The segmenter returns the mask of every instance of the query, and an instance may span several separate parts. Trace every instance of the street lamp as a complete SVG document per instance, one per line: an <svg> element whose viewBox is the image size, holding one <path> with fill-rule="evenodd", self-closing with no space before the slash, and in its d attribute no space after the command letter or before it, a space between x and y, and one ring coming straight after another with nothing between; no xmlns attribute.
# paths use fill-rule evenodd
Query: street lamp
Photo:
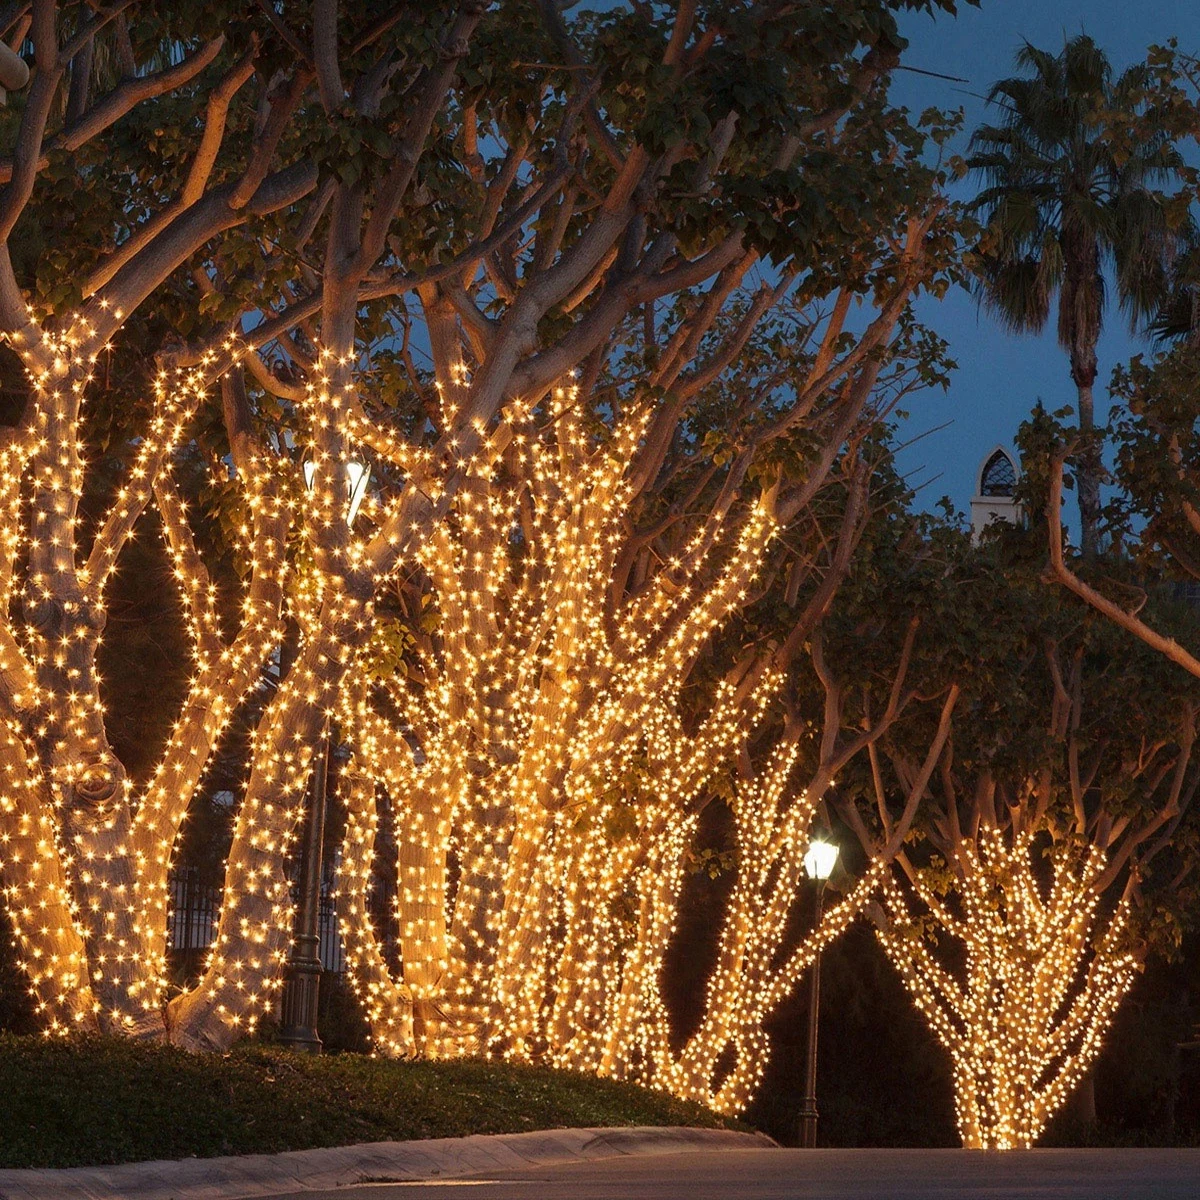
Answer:
<svg viewBox="0 0 1200 1200"><path fill-rule="evenodd" d="M348 505L346 516L347 526L352 526L366 493L370 477L370 467L355 460L350 460L343 464L347 487ZM314 489L317 465L313 459L306 459L303 464L303 473L306 490L311 494Z"/></svg>
<svg viewBox="0 0 1200 1200"><path fill-rule="evenodd" d="M323 847L329 762L330 730L327 717L322 730L320 749L314 759L310 803L301 850L300 891L293 944L289 957L289 968L281 1003L280 1041L294 1049L321 1054L322 1046L317 1029L319 986L321 972L319 924ZM351 526L365 496L370 476L369 467L352 459L345 464L348 499L346 523ZM306 490L313 492L317 466L311 458L302 464Z"/></svg>
<svg viewBox="0 0 1200 1200"><path fill-rule="evenodd" d="M807 1050L804 1094L799 1115L800 1146L804 1148L816 1147L818 1114L816 1103L816 1083L820 973L820 949L815 952L810 972ZM803 859L806 874L816 882L814 932L819 930L823 912L823 891L835 867L839 853L837 845L820 839L812 839Z"/></svg>
<svg viewBox="0 0 1200 1200"><path fill-rule="evenodd" d="M807 849L803 862L807 875L823 884L828 881L836 865L839 853L839 849L835 844L814 838Z"/></svg>

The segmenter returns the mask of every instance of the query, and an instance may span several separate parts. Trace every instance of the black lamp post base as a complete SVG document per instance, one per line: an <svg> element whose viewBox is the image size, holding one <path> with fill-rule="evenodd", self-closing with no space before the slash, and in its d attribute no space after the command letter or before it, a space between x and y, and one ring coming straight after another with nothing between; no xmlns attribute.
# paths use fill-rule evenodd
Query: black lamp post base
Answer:
<svg viewBox="0 0 1200 1200"><path fill-rule="evenodd" d="M805 1070L805 1093L802 1098L799 1113L799 1147L804 1148L816 1148L818 1113L816 1104L818 1031L821 956L819 948L815 953L809 972L809 989L807 1047ZM819 879L815 893L815 915L813 929L818 932L821 926L825 880Z"/></svg>
<svg viewBox="0 0 1200 1200"><path fill-rule="evenodd" d="M317 939L302 936L297 939L297 955L290 961L288 977L284 987L281 1006L281 1027L278 1041L289 1048L319 1055L323 1048L317 1029L319 986L322 967L320 960L316 957ZM313 943L310 947L305 942Z"/></svg>
<svg viewBox="0 0 1200 1200"><path fill-rule="evenodd" d="M804 1099L798 1116L799 1134L798 1144L800 1148L816 1148L818 1114L814 1098L809 1097Z"/></svg>

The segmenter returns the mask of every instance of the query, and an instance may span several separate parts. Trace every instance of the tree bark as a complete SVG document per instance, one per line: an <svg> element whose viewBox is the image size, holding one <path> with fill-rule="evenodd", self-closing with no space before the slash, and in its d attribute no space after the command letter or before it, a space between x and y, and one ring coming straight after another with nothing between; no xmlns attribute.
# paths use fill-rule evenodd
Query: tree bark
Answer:
<svg viewBox="0 0 1200 1200"><path fill-rule="evenodd" d="M1085 560L1094 560L1098 551L1098 527L1100 511L1100 496L1099 483L1100 465L1098 449L1094 444L1095 431L1093 386L1091 382L1077 385L1079 429L1086 441L1081 450L1076 474L1081 526L1081 550ZM1093 380L1095 375L1095 362L1093 353L1091 373Z"/></svg>

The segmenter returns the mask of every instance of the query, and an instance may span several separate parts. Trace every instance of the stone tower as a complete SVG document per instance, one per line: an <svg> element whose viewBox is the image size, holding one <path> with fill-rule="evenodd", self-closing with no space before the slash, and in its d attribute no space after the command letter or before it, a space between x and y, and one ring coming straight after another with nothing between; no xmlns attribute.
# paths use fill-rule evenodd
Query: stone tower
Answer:
<svg viewBox="0 0 1200 1200"><path fill-rule="evenodd" d="M971 524L973 541L978 541L984 528L999 519L1016 524L1022 520L1021 508L1014 495L1019 474L1019 467L1014 457L1002 447L997 446L985 456L979 469L976 492L971 501Z"/></svg>

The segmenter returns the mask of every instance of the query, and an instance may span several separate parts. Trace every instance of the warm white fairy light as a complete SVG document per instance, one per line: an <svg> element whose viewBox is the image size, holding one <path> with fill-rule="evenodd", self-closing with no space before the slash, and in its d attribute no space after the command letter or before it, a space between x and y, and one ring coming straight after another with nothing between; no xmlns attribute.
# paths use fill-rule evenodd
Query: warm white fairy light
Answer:
<svg viewBox="0 0 1200 1200"><path fill-rule="evenodd" d="M7 899L31 987L49 1031L98 1020L104 1027L135 1028L145 1009L145 995L156 993L164 954L146 939L145 902L138 885L145 853L133 825L130 786L106 743L95 660L103 624L103 592L120 550L149 501L152 487L202 397L204 368L156 377L153 416L143 431L127 475L95 537L89 557L81 561L76 541L77 505L82 492L84 456L79 441L81 411L101 346L91 324L80 316L60 334L43 333L37 342L15 334L9 339L25 363L33 393L33 417L23 435L6 446L0 488L6 517L3 578L7 596L16 582L20 554L27 555L23 578L26 620L19 645L7 631L0 645L8 705L6 755L10 794L0 799L0 832ZM212 648L213 627L205 600L193 607L193 633L199 657ZM175 563L182 578L194 566L182 549Z"/></svg>
<svg viewBox="0 0 1200 1200"><path fill-rule="evenodd" d="M654 238L634 275L616 258L659 167L636 149L604 197L551 187L539 204L558 207L562 219L513 263L521 277L507 314L464 323L485 384L475 388L461 363L443 379L440 433L433 445L411 445L365 415L354 391L356 307L388 272L366 260L413 198L411 179L376 196L359 250L326 275L321 326L335 345L317 346L298 420L306 427L308 467L263 452L250 431L230 432L250 577L233 633L196 546L170 461L200 400L242 353L235 346L155 381L155 414L86 561L75 537L86 462L79 414L103 343L89 314L115 333L124 318L104 292L138 302L187 263L200 290L212 295L202 247L245 220L290 207L317 185L316 168L272 163L306 82L272 92L261 115L275 134L251 140L242 177L211 191L213 163L225 163L228 105L254 73L253 54L232 66L208 98L201 139L177 203L136 229L83 285L89 308L43 335L33 319L9 335L36 392L31 421L0 452L0 627L0 864L24 962L49 1029L79 1024L217 1049L258 1023L277 993L291 928L286 870L318 734L336 720L354 741L358 763L345 777L349 812L343 921L389 1047L441 1054L484 1045L504 1053L618 1063L608 1033L631 1038L644 1012L662 1017L655 962L669 939L683 856L695 829L689 806L762 712L770 685L736 698L724 687L698 732L684 735L679 690L716 629L745 599L779 526L769 498L709 515L690 542L626 586L613 581L633 493L625 472L653 428L649 400L596 438L570 379L543 396L544 362L579 349L574 337L543 345L547 314L568 312L607 286L614 262L629 276L613 294L621 310L643 290L676 313L646 391L686 405L744 349L755 324L792 282L736 300L757 259L728 228L684 258ZM134 526L153 501L183 601L194 661L186 698L151 781L135 790L108 744L96 657L105 616L104 587ZM220 737L280 646L284 611L299 629L298 652L252 734L249 781L239 801L217 936L200 983L164 1010L168 874L181 827ZM441 660L406 665L425 672L425 689L391 688L405 727L383 730L352 685L377 624L374 603L419 554L434 588ZM840 390L849 398L830 427L849 431L876 376L860 367L887 343L906 299L932 270L921 262L937 203L893 242L895 287L859 344L837 365L842 317L832 316L798 413ZM405 951L403 984L390 986L377 969L362 899L374 828L372 788L387 786L402 823L398 925ZM472 4L457 23L406 137L420 151L428 119L459 91L454 67L482 9ZM115 93L94 110L107 122L195 77L221 50L220 37L130 97ZM761 1013L795 974L786 964L736 1025L739 1059L761 1060ZM774 830L762 854L795 865L812 809L806 798ZM630 953L621 905L636 906L652 951ZM453 263L441 284L422 274L417 298L473 286ZM653 747L653 786L629 787L627 761ZM19 159L40 140L46 105L30 107L22 126ZM456 261L492 274L485 234ZM54 21L37 21L38 58L54 59ZM367 454L394 491L372 496ZM352 187L332 201L334 213L356 211ZM24 205L19 177L8 195L11 219ZM519 373L537 396L510 397ZM649 1061L664 1063L660 1020ZM627 1024L605 1027L618 1002Z"/></svg>
<svg viewBox="0 0 1200 1200"><path fill-rule="evenodd" d="M701 1033L675 1050L659 986L697 825L692 808L763 716L781 681L769 672L749 691L721 683L698 729L684 732L680 691L714 633L746 599L780 527L768 496L713 515L627 599L610 596L633 490L628 476L654 409L634 404L607 434L589 427L573 379L535 403L511 399L490 431L468 421L434 453L405 446L365 421L355 391L353 354L319 347L300 414L309 431L303 466L265 453L250 440L232 455L248 518L241 536L252 567L235 637L227 639L169 462L197 405L241 347L156 381L154 421L85 568L76 562L74 501L83 486L78 412L96 359L83 326L65 340L48 340L29 361L40 401L27 446L11 455L15 479L0 478L3 511L29 515L12 553L30 552L26 589L53 619L32 625L25 645L0 643L16 680L13 754L31 760L29 794L0 800L14 870L5 873L27 967L51 1029L96 1020L105 1028L163 1033L169 869L178 835L217 741L279 642L285 592L300 633L297 655L252 736L250 778L238 808L217 935L198 986L170 1003L168 1034L187 1045L219 1047L258 1024L277 999L292 930L287 872L318 732L333 720L354 747L354 765L341 775L348 824L339 877L339 909L352 977L366 1005L376 1046L389 1053L440 1056L485 1051L629 1077L735 1112L755 1093L768 1053L764 1022L799 979L815 950L842 930L880 878L877 868L780 964L816 797L788 786L795 747L784 747L762 778L738 790L739 870ZM135 796L106 746L95 661L103 583L152 496L184 604L196 664L183 709L152 780ZM425 569L439 622L436 654L418 650L408 664L423 685L387 681L399 726L372 710L356 678L377 624L374 601L400 560L403 541ZM400 831L395 921L404 957L401 977L389 971L365 907L375 848L377 786L388 789ZM413 534L398 526L407 493L383 502L372 496L363 451L382 455L431 506L445 501L446 515ZM442 390L444 428L453 428L471 389L465 367ZM308 549L294 578L287 548L294 520ZM651 764L634 779L627 767L637 757Z"/></svg>
<svg viewBox="0 0 1200 1200"><path fill-rule="evenodd" d="M242 535L250 570L237 629L227 641L218 619L216 594L191 535L186 507L171 479L170 458L209 386L242 349L231 340L190 369L160 373L154 380L153 415L140 433L134 457L84 560L76 541L76 508L83 484L81 413L99 349L90 325L81 318L32 345L11 339L26 363L36 404L25 436L4 446L0 492L6 523L3 585L12 592L22 554L26 621L18 641L6 632L0 640L6 707L3 753L9 784L0 799L0 866L23 965L48 1033L80 1025L163 1036L169 870L176 839L214 747L279 640L294 499L285 464L265 457L252 444L235 450L247 516ZM285 865L302 802L311 740L289 720L293 713L333 707L332 694L310 667L288 679L276 700L279 724L258 730L254 778L238 816L244 837L229 865L223 907L236 917L212 948L203 985L180 1006L211 1010L209 1032L191 1036L195 1044L221 1044L227 1030L253 1029L277 993L292 918ZM137 521L152 501L157 506L191 635L195 667L180 714L149 784L136 795L107 745L96 660L103 620L104 588ZM363 603L354 596L334 596L324 610L331 635L309 632L316 666L350 659L337 635L363 625ZM361 506L368 479L359 471L351 500Z"/></svg>
<svg viewBox="0 0 1200 1200"><path fill-rule="evenodd" d="M878 931L880 941L952 1062L958 1125L965 1147L1003 1149L1031 1147L1096 1058L1119 1005L1139 968L1125 944L1131 902L1124 896L1106 917L1097 883L1108 864L1103 850L1060 844L1053 850L1051 886L1044 888L1038 882L1039 855L1032 834L1022 834L1012 841L998 829L983 827L976 842L965 841L958 851L962 869L955 874L958 904L954 913L918 873L915 888L940 937L955 939L965 951L965 970L954 973L935 958L898 885L890 881L883 892L889 924Z"/></svg>
<svg viewBox="0 0 1200 1200"><path fill-rule="evenodd" d="M842 932L883 877L876 867L780 964L817 800L789 784L797 760L794 741L781 748L762 776L737 788L738 868L701 1031L681 1051L673 1047L660 982L697 829L690 809L760 721L782 681L769 673L746 695L723 682L697 731L684 733L678 695L698 654L747 593L779 528L766 502L750 504L741 518L707 523L643 592L614 608L608 590L624 542L629 469L650 410L631 410L606 440L587 430L570 380L532 414L515 401L506 412L508 474L484 455L464 477L447 521L439 524L421 551L439 621L440 653L417 650L412 672L422 685L390 681L397 726L372 709L362 688L344 693L337 720L353 744L354 761L341 780L347 822L338 875L338 905L350 976L364 1004L377 1049L393 1055L447 1056L485 1052L630 1078L733 1112L743 1108L758 1087L769 1053L763 1024L798 982L816 950ZM404 956L401 974L391 972L367 915L367 892L376 864L377 787L388 792L397 833L395 927ZM448 423L467 380L463 369L439 393ZM627 768L637 756L653 765L635 781ZM719 1066L730 1050L737 1064L727 1073Z"/></svg>

